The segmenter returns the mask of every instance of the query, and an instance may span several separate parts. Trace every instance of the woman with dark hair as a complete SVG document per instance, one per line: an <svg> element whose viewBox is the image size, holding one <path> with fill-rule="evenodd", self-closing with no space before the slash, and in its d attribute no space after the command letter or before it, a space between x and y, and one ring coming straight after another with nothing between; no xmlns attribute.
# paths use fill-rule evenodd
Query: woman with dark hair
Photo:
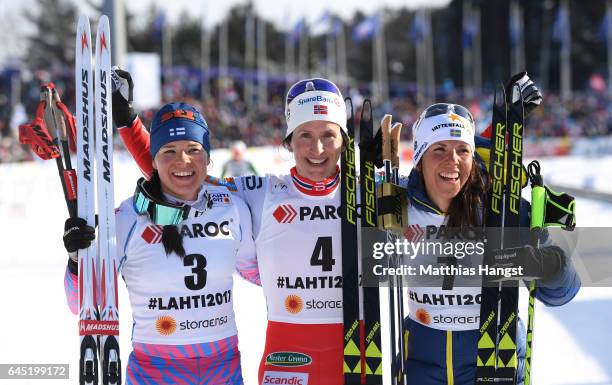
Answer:
<svg viewBox="0 0 612 385"><path fill-rule="evenodd" d="M227 188L206 183L210 150L208 126L200 113L190 105L182 103L170 103L159 109L152 123L149 149L152 171L151 180L139 179L134 196L123 202L116 211L117 235L117 264L127 286L133 314L132 352L127 365L126 384L156 384L171 383L192 384L239 385L243 384L232 300L233 271L240 261L253 260L255 252L249 210L240 198L230 194ZM95 232L81 217L66 220L64 243L70 255L65 284L71 310L77 312L77 250L87 248L95 236Z"/></svg>
<svg viewBox="0 0 612 385"><path fill-rule="evenodd" d="M414 146L414 167L407 180L409 225L417 225L430 231L443 227L457 229L482 228L486 195L489 185L486 167L476 151L475 134L474 120L470 112L462 105L439 103L425 109L413 126ZM449 384L473 384L475 379L479 331L481 287L453 287L446 290L434 285L430 287L408 287L409 316L404 321L405 334L400 345L404 349L405 369L408 384L430 385ZM544 268L539 272L536 298L550 306L560 306L570 301L580 289L580 281L569 260L568 253L552 243L545 230L539 239L527 239L524 246L514 249L518 256L528 255ZM524 374L525 344L526 332L520 319L517 324L517 361L518 384L522 383ZM529 229L530 207L528 201L522 200L520 207L523 228ZM422 254L416 257L426 261L431 256Z"/></svg>
<svg viewBox="0 0 612 385"><path fill-rule="evenodd" d="M262 286L266 298L268 321L265 346L259 372L259 383L300 383L314 385L340 385L344 383L343 356L342 270L340 200L340 171L338 163L346 142L347 113L343 97L337 86L327 79L315 78L300 80L290 88L286 96L285 113L287 125L283 146L293 154L295 165L286 175L247 176L232 179L238 195L244 199L252 214L257 257L242 264L239 268L242 277ZM148 137L143 125L128 105L129 92L113 94L113 100L118 100L112 111L126 111L114 117L122 139L145 175L151 175L150 160L147 155ZM124 80L125 89L129 89L129 74L118 72ZM299 359L299 365L287 365L286 359Z"/></svg>

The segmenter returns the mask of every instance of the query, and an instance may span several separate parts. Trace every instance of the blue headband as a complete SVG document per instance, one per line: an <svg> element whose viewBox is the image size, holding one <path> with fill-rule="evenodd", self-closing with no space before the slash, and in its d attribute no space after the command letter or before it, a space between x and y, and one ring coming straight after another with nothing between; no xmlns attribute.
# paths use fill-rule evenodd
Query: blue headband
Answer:
<svg viewBox="0 0 612 385"><path fill-rule="evenodd" d="M200 143L209 155L210 153L209 133L207 124L200 112L191 105L184 103L170 103L163 106L155 115L151 128L150 154L153 158L162 146L173 141L186 140L190 140Z"/></svg>

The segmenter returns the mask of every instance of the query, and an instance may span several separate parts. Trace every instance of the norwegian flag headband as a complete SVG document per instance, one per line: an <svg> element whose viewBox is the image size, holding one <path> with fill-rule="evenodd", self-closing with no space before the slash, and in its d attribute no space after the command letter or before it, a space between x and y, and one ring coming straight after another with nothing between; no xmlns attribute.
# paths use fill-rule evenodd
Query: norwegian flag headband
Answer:
<svg viewBox="0 0 612 385"><path fill-rule="evenodd" d="M318 120L325 121L338 124L342 130L346 132L346 123L347 117L345 103L341 93L336 85L327 79L317 78L302 80L294 84L289 90L287 94L285 109L285 113L287 124L287 129L285 137L287 137L300 125L307 122Z"/></svg>

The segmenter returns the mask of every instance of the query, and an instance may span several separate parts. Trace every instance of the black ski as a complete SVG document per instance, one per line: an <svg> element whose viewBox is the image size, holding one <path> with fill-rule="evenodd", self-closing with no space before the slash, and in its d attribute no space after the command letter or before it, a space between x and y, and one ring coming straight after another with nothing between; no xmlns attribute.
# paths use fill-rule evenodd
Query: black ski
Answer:
<svg viewBox="0 0 612 385"><path fill-rule="evenodd" d="M504 182L506 121L507 112L503 88L495 93L492 120L492 133L491 137L489 170L491 186L488 193L486 215L485 220L487 240L483 264L488 265L493 265L492 250L502 248L503 236L500 231L503 225L504 197L503 199ZM497 356L496 341L498 321L498 312L499 288L491 283L486 276L483 276L480 315L479 337L477 351L477 363L475 384L485 384L493 381L496 374L496 360ZM502 96L501 100L497 98L499 92Z"/></svg>
<svg viewBox="0 0 612 385"><path fill-rule="evenodd" d="M350 98L346 98L348 113L347 125L348 137L348 142L341 159L341 204L342 216L341 229L342 251L342 277L344 341L343 368L345 385L360 385L361 381L363 365L359 315L359 282L357 232L357 213L356 209L357 191L356 169L355 158L354 119L352 102Z"/></svg>
<svg viewBox="0 0 612 385"><path fill-rule="evenodd" d="M364 334L365 340L365 372L367 385L383 385L383 377L381 339L380 308L379 287L363 287L363 293ZM375 171L374 160L368 158L366 151L360 150L360 166L359 171L360 179L360 219L362 262L362 276L368 271L372 271L373 265L373 259L365 253L371 252L371 246L368 242L366 234L369 230L377 227ZM371 102L367 99L363 105L361 115L359 133L359 144L361 150L374 138L374 129Z"/></svg>
<svg viewBox="0 0 612 385"><path fill-rule="evenodd" d="M520 206L522 185L523 119L522 99L509 106L503 89L496 92L494 100L489 172L491 176L491 185L488 195L486 217L487 241L483 264L490 266L495 265L492 250L520 246L521 242L518 236L518 231L505 231L520 225ZM492 283L489 278L483 276L476 376L475 383L480 384L494 383L499 384L517 384L516 324L518 316L518 281L504 281L499 284ZM498 97L502 94L501 104Z"/></svg>

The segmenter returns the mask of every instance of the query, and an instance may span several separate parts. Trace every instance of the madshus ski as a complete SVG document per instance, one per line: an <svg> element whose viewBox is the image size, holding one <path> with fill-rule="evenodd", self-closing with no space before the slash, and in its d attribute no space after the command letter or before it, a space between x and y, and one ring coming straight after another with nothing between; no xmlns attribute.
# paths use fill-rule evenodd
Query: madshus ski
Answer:
<svg viewBox="0 0 612 385"><path fill-rule="evenodd" d="M380 321L380 303L378 287L360 287L361 275L368 266L364 266L365 255L371 248L367 241L366 231L377 226L375 171L374 159L370 159L366 151L359 151L359 178L357 178L357 167L355 153L355 125L352 101L347 97L348 118L347 123L348 143L341 160L342 254L343 292L344 346L343 368L345 385L383 385L383 378ZM360 147L373 139L373 130L372 113L370 101L365 100L360 119L359 137ZM361 203L357 206L357 194L358 188ZM358 258L360 250L363 258ZM359 248L358 239L362 242ZM363 322L359 320L363 314Z"/></svg>
<svg viewBox="0 0 612 385"><path fill-rule="evenodd" d="M488 196L485 222L487 239L483 264L494 266L493 250L520 246L521 242L518 236L518 231L505 231L509 229L519 227L523 169L522 163L523 149L524 114L522 96L517 103L509 104L503 88L495 94L493 110L492 133L490 149L490 162L491 186ZM483 276L475 384L517 384L517 374L516 327L518 316L518 281L503 281L495 285L488 277Z"/></svg>
<svg viewBox="0 0 612 385"><path fill-rule="evenodd" d="M121 369L118 338L119 328L117 285L116 247L113 172L113 149L110 70L111 66L110 26L108 18L104 15L99 20L96 38L96 62L95 75L92 61L90 24L87 16L81 16L78 20L75 50L75 68L77 131L77 149L78 215L87 221L90 226L95 226L96 200L98 216L98 235L90 247L78 254L79 276L79 327L80 343L79 384L98 384L100 371L103 385L121 384Z"/></svg>

